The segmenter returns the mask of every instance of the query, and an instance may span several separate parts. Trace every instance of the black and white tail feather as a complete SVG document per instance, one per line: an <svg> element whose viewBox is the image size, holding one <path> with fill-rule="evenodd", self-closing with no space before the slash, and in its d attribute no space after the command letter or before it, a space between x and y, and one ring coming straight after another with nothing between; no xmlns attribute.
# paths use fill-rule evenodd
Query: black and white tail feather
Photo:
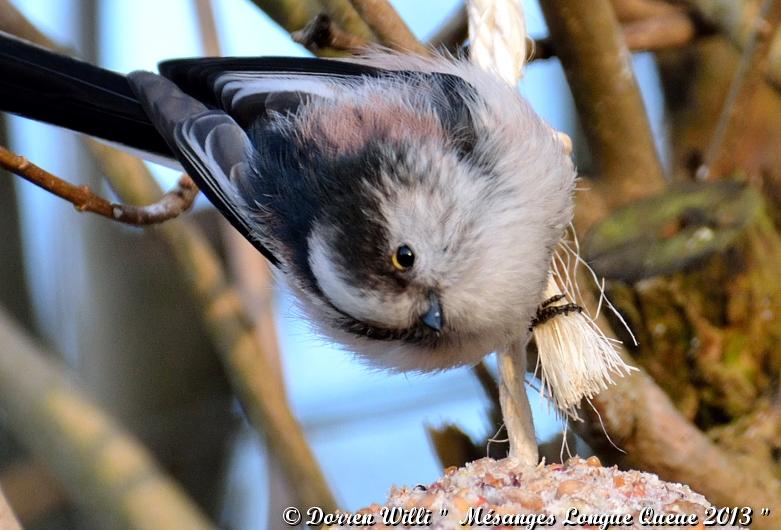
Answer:
<svg viewBox="0 0 781 530"><path fill-rule="evenodd" d="M0 38L0 110L16 113L178 161L222 214L283 273L320 331L380 365L398 369L434 370L473 362L524 337L546 287L552 253L571 219L575 170L561 142L510 85L466 61L442 57L424 58L375 52L355 61L291 58L214 58L173 60L160 64L160 75L138 71L125 76L56 54L3 34ZM415 266L410 270L390 267L394 250L408 246L415 250Z"/></svg>

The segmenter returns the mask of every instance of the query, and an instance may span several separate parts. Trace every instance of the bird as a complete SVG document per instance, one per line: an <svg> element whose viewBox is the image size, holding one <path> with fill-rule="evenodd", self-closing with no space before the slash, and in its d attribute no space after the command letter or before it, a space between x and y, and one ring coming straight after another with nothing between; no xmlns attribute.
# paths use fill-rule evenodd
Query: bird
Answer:
<svg viewBox="0 0 781 530"><path fill-rule="evenodd" d="M564 144L515 88L463 58L434 53L426 57L371 48L344 59L273 57L226 57L170 59L159 64L157 73L137 71L124 75L40 47L4 33L0 37L0 110L77 131L144 154L148 159L176 161L226 219L265 256L295 296L299 308L320 334L374 366L397 371L431 372L478 362L486 355L528 338L530 324L540 308L554 250L572 218L576 170Z"/></svg>

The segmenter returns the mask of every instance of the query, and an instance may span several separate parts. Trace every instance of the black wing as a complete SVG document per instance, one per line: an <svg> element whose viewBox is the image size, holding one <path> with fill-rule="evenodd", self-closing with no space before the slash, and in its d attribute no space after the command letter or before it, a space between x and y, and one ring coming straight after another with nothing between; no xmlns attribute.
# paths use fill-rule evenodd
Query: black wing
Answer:
<svg viewBox="0 0 781 530"><path fill-rule="evenodd" d="M181 59L163 62L159 66L160 73L174 82L186 93L211 106L225 110L244 128L248 128L271 111L283 112L294 111L297 106L311 97L330 97L334 89L333 81L388 75L387 71L360 64L331 60L311 58L260 57L256 58L215 58Z"/></svg>

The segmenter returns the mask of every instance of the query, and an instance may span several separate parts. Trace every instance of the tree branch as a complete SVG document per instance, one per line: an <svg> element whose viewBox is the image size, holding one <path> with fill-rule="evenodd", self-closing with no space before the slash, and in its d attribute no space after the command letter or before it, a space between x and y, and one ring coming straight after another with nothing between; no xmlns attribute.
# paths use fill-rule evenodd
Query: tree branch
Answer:
<svg viewBox="0 0 781 530"><path fill-rule="evenodd" d="M750 44L753 27L760 9L760 2L743 0L681 0L707 23L715 27L725 35L739 50L743 50ZM759 32L760 39L770 39L767 63L764 66L764 73L767 80L775 89L781 91L781 28L777 28L765 21Z"/></svg>
<svg viewBox="0 0 781 530"><path fill-rule="evenodd" d="M617 18L621 23L639 21L644 19L660 17L673 14L685 12L685 8L679 5L674 4L664 0L610 0Z"/></svg>
<svg viewBox="0 0 781 530"><path fill-rule="evenodd" d="M417 39L403 20L387 0L350 0L355 9L377 36L381 43L395 50L424 55L428 54L429 50Z"/></svg>
<svg viewBox="0 0 781 530"><path fill-rule="evenodd" d="M289 32L296 31L303 27L320 12L321 6L319 0L252 0L253 3L283 28Z"/></svg>
<svg viewBox="0 0 781 530"><path fill-rule="evenodd" d="M754 518L753 528L768 530L781 528L781 484L769 470L751 464L750 460L729 453L715 444L701 431L683 417L665 393L643 370L620 379L592 400L593 410L588 406L582 407L589 421L573 423L573 427L594 447L603 449L609 453L616 453L611 441L626 451L627 464L657 474L666 481L685 483L717 506L737 506L750 505L756 508L770 508L770 516ZM598 323L603 330L610 329L603 317ZM626 361L631 361L626 352L621 352ZM602 425L611 439L607 440Z"/></svg>
<svg viewBox="0 0 781 530"><path fill-rule="evenodd" d="M435 32L428 40L428 45L434 48L443 48L448 50L455 51L463 45L468 36L468 19L465 5L461 5L457 9Z"/></svg>
<svg viewBox="0 0 781 530"><path fill-rule="evenodd" d="M158 529L183 528L208 529L215 528L172 480L161 471L146 450L79 390L65 374L65 369L54 360L55 356L41 350L8 316L4 309L0 309L0 402L7 424L15 435L54 471L78 502L99 514L108 527Z"/></svg>
<svg viewBox="0 0 781 530"><path fill-rule="evenodd" d="M278 24L290 33L301 30L323 11L343 30L365 41L377 41L372 31L356 11L349 0L251 0L255 4Z"/></svg>
<svg viewBox="0 0 781 530"><path fill-rule="evenodd" d="M360 39L369 42L377 42L377 37L373 31L357 11L349 0L319 0L323 6L327 15L336 23L338 27Z"/></svg>
<svg viewBox="0 0 781 530"><path fill-rule="evenodd" d="M77 186L65 181L30 162L24 157L15 154L3 147L0 147L0 167L73 204L78 211L94 213L112 220L128 224L141 226L161 223L178 216L191 207L198 193L198 189L188 175L183 175L175 188L165 194L156 202L147 206L137 206L113 203L97 195L88 186Z"/></svg>
<svg viewBox="0 0 781 530"><path fill-rule="evenodd" d="M615 15L608 0L594 0L590 2L571 2L567 0L547 0L541 4L557 54L562 63L582 121L593 160L599 189L610 190L603 195L609 206L618 206L662 189L665 182L641 96L632 72L629 54L624 44Z"/></svg>
<svg viewBox="0 0 781 530"><path fill-rule="evenodd" d="M621 28L626 45L632 52L653 51L683 46L691 42L697 37L708 33L705 28L699 28L689 13L676 8L666 9L658 4L673 7L661 2L653 2L654 6L648 12L642 11L624 22ZM434 34L428 41L428 45L435 48L439 47L454 51L462 45L467 37L467 19L465 9L459 8ZM554 46L550 38L535 39L529 61L548 59L556 56Z"/></svg>
<svg viewBox="0 0 781 530"><path fill-rule="evenodd" d="M302 29L291 33L292 39L314 53L327 48L343 51L354 51L365 47L369 45L369 41L351 33L344 31L336 25L326 13L321 13L312 20Z"/></svg>

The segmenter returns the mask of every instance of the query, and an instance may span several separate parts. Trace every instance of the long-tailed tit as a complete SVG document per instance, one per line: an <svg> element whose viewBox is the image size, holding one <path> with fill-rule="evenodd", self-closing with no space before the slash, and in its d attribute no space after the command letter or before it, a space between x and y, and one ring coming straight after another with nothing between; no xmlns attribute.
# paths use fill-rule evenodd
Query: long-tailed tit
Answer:
<svg viewBox="0 0 781 530"><path fill-rule="evenodd" d="M279 269L306 313L322 333L379 365L396 369L433 370L475 362L488 353L525 338L548 279L552 251L571 218L575 171L565 148L520 95L500 79L461 59L374 53L348 61L298 58L213 58L168 60L159 66L160 75L137 71L125 76L50 52L5 35L0 38L0 108L178 161L222 214Z"/></svg>

